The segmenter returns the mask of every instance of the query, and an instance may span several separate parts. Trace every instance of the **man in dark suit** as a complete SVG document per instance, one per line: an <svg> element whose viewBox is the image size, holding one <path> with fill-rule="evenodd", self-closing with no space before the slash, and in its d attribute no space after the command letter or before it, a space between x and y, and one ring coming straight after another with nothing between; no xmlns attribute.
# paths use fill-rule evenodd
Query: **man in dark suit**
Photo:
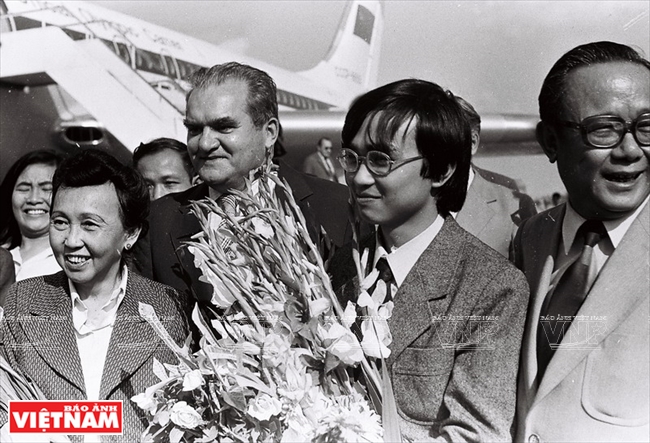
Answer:
<svg viewBox="0 0 650 443"><path fill-rule="evenodd" d="M323 137L318 142L317 147L317 151L305 158L302 169L304 173L316 176L326 180L337 181L335 169L331 159L332 149L332 143L330 139Z"/></svg>
<svg viewBox="0 0 650 443"><path fill-rule="evenodd" d="M181 244L201 230L198 221L189 209L189 201L210 197L218 202L233 189L244 189L245 178L252 177L271 153L279 132L278 110L275 84L268 74L255 68L234 62L201 69L192 76L193 90L188 94L185 123L188 131L187 146L194 169L204 183L177 194L171 194L153 202L150 215L150 235L136 244L136 268L145 275L183 291L193 293L200 301L210 301L212 290L208 284L200 281L201 273L194 265L193 257ZM348 194L345 186L300 173L281 163L277 174L288 182L307 222L311 237L323 249L325 256L333 248L342 246L349 237L347 204Z"/></svg>
<svg viewBox="0 0 650 443"><path fill-rule="evenodd" d="M510 246L520 222L537 213L533 200L526 194L502 185L492 181L497 174L479 168L472 164L470 171L469 183L466 200L462 208L455 216L457 223L466 230L494 249L505 257L510 257ZM480 117L472 105L461 97L456 97L470 123L472 138L472 158L476 153L480 143Z"/></svg>
<svg viewBox="0 0 650 443"><path fill-rule="evenodd" d="M461 108L451 93L430 82L411 79L393 83L369 92L356 100L347 115L342 135L343 149L340 159L359 216L364 221L378 226L377 232L361 245L369 252L367 273L374 268L381 272L368 290L380 306L377 312L392 312L387 322L390 334L382 333L378 354L384 357L393 388L402 436L410 441L509 441L515 408L516 374L528 292L524 276L503 257L460 227L449 214L460 210L466 196L471 146L470 129ZM332 262L333 285L344 302L362 300L351 251L342 249ZM370 311L361 312L359 332L362 346L368 355L372 355L372 329L366 328ZM380 318L376 331L384 331Z"/></svg>
<svg viewBox="0 0 650 443"><path fill-rule="evenodd" d="M516 264L526 273L532 294L523 343L517 406L517 441L614 442L650 441L650 331L648 323L650 283L650 220L648 202L650 191L650 63L630 47L611 42L595 42L576 47L560 58L551 69L543 84L539 98L541 121L537 128L538 139L550 161L557 162L559 174L568 192L568 202L534 216L521 225L514 242Z"/></svg>

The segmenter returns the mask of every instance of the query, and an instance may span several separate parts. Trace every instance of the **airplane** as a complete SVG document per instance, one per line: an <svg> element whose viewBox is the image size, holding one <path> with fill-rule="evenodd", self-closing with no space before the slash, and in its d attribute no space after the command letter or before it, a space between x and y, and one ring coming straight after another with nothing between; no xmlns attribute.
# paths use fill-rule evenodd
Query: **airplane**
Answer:
<svg viewBox="0 0 650 443"><path fill-rule="evenodd" d="M355 97L376 86L384 21L381 1L352 1L347 3L336 34L324 59L311 69L293 72L231 52L201 40L92 4L76 1L24 0L20 1L0 0L0 124L1 178L15 160L29 150L52 147L68 152L90 147L108 150L126 163L139 143L159 137L168 137L185 141L186 133L182 123L185 109L185 96L190 87L187 78L196 69L230 61L246 63L266 71L276 81L286 162L298 168L306 156L314 151L316 142L322 136L330 137L337 150L346 110ZM497 114L482 116L482 144L489 155L538 152L534 134L537 116Z"/></svg>

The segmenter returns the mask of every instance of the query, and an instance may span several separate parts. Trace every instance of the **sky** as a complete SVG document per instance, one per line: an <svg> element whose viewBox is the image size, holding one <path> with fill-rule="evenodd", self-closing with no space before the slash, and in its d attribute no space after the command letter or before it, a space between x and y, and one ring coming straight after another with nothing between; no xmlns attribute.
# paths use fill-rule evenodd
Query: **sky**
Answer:
<svg viewBox="0 0 650 443"><path fill-rule="evenodd" d="M633 46L648 57L650 53L650 1L383 1L385 21L378 80L380 84L411 77L434 81L470 101L480 113L521 113L537 115L537 96L544 77L552 65L563 53L580 44L600 40L611 40ZM302 70L313 66L326 54L346 3L339 1L157 1L151 0L129 1L120 0L91 2L192 36L289 70ZM554 168L540 156L516 162L495 158L485 159L482 165L516 177L540 176L528 191L534 196L563 190Z"/></svg>

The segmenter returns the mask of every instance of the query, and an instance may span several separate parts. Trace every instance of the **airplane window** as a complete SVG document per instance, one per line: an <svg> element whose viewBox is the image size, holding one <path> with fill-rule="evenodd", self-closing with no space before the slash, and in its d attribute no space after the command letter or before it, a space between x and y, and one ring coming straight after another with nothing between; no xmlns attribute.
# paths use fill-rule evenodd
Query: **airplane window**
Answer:
<svg viewBox="0 0 650 443"><path fill-rule="evenodd" d="M118 54L126 63L130 65L131 63L131 58L130 53L128 48L125 44L121 43L116 43L117 48L118 50Z"/></svg>
<svg viewBox="0 0 650 443"><path fill-rule="evenodd" d="M139 49L136 49L136 68L145 71L159 74L166 75L166 72L164 67L162 58L157 54L147 51Z"/></svg>
<svg viewBox="0 0 650 443"><path fill-rule="evenodd" d="M16 16L14 19L15 24L18 31L22 30L38 28L42 27L42 22L25 17L20 16Z"/></svg>
<svg viewBox="0 0 650 443"><path fill-rule="evenodd" d="M167 56L164 56L164 60L166 63L167 68L167 72L168 72L170 77L175 78L178 76L178 75L174 62L172 58Z"/></svg>
<svg viewBox="0 0 650 443"><path fill-rule="evenodd" d="M76 31L69 29L63 28L63 31L71 38L76 41L77 40L82 40L86 39L86 34L82 32Z"/></svg>

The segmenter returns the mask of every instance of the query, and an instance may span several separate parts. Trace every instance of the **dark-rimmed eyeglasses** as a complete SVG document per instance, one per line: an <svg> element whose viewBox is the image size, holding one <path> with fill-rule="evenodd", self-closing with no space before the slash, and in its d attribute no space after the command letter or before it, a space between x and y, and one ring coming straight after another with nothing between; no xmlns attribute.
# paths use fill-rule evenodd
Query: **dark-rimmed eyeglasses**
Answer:
<svg viewBox="0 0 650 443"><path fill-rule="evenodd" d="M411 157L398 162L393 160L385 153L376 150L368 151L366 156L360 156L350 149L344 148L337 158L345 172L352 173L356 173L363 161L369 172L374 175L380 177L386 177L391 171L408 163L424 158L423 156Z"/></svg>
<svg viewBox="0 0 650 443"><path fill-rule="evenodd" d="M580 130L583 141L586 145L596 148L613 148L620 144L627 132L631 132L637 143L641 146L650 146L650 113L645 113L640 115L634 121L627 121L618 116L612 115L604 115L587 117L579 123L559 120L556 123L563 126Z"/></svg>

